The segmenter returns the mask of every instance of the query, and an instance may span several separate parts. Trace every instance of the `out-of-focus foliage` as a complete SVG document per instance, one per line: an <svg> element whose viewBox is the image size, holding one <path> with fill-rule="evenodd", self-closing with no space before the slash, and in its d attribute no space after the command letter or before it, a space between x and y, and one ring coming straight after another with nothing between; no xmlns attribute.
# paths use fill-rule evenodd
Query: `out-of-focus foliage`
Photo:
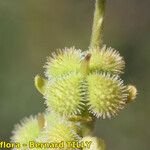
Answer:
<svg viewBox="0 0 150 150"><path fill-rule="evenodd" d="M46 56L48 55L57 48L61 48L73 46L77 48L85 49L89 46L94 6L94 1L90 0L27 0L23 1L17 0L0 0L0 85L0 140L9 140L11 130L13 129L13 125L17 123L22 118L31 114L35 114L40 111L44 110L43 99L41 95L35 90L33 78L39 71L43 72L43 68L41 68L46 60ZM103 138L106 142L107 148L113 150L141 150L141 149L145 150L149 149L150 145L149 141L150 137L150 132L149 127L150 121L149 117L150 111L149 107L150 103L149 99L150 95L149 89L150 89L149 79L150 69L150 41L150 17L149 12L150 0L139 1L141 0L108 0L107 3L105 23L104 41L107 45L119 50L121 54L125 56L126 66L126 71L122 78L133 84L136 83L139 93L136 104L129 104L127 108L121 112L117 118L109 120L99 120L96 126L95 133Z"/></svg>

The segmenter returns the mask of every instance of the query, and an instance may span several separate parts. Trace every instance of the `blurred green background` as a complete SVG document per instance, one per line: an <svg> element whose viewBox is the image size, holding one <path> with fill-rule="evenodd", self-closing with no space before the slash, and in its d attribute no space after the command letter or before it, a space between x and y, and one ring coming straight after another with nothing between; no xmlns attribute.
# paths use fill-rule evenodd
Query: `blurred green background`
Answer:
<svg viewBox="0 0 150 150"><path fill-rule="evenodd" d="M43 66L47 56L57 48L61 48L73 46L86 50L89 45L94 7L94 0L0 0L0 140L9 140L13 126L22 119L22 118L31 114L36 115L39 111L43 111L45 107L43 98L35 89L33 81L35 74L44 72L42 66ZM121 54L125 57L126 65L125 75L122 76L126 83L131 83L137 86L139 93L136 103L129 104L119 115L117 118L109 120L98 120L96 125L95 134L101 137L106 141L108 150L150 150L150 99L149 101L150 94L149 90L150 86L150 18L149 7L150 9L150 0L107 0L107 4L105 22L104 40L106 44L119 50Z"/></svg>

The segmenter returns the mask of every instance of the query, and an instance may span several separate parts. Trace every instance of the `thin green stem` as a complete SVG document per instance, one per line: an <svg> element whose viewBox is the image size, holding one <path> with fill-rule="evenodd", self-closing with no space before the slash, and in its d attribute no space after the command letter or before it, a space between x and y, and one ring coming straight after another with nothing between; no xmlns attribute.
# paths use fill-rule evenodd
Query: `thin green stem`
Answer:
<svg viewBox="0 0 150 150"><path fill-rule="evenodd" d="M92 31L91 40L90 47L101 47L103 43L103 24L104 20L105 8L106 0L96 0L95 6L95 10L93 23L93 27Z"/></svg>

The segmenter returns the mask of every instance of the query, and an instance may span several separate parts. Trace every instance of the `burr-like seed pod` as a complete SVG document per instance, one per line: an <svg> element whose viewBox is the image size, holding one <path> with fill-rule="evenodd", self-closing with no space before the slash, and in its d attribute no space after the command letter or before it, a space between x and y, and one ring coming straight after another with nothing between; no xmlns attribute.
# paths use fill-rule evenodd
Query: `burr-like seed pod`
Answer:
<svg viewBox="0 0 150 150"><path fill-rule="evenodd" d="M84 104L86 92L86 81L85 83L81 74L72 73L74 74L67 75L66 77L63 77L52 81L48 84L46 89L45 94L46 103L49 109L55 112L65 116L79 114L81 114L81 112L84 108Z"/></svg>
<svg viewBox="0 0 150 150"><path fill-rule="evenodd" d="M94 73L96 74L92 74L87 77L88 85L88 90L89 96L88 103L90 112L96 116L97 118L101 117L104 118L114 116L117 114L120 109L124 108L127 98L127 93L126 88L123 84L123 81L117 76L112 76L109 74L102 74Z"/></svg>
<svg viewBox="0 0 150 150"><path fill-rule="evenodd" d="M101 49L99 48L93 48L89 50L89 52L92 56L90 62L90 71L93 72L100 72L100 73L102 72L114 74L118 74L123 73L124 67L125 67L125 63L123 59L120 55L118 51L117 51L112 48L108 48L105 46L104 45Z"/></svg>
<svg viewBox="0 0 150 150"><path fill-rule="evenodd" d="M27 147L21 146L20 150L26 150L28 148L29 144L28 146L29 141L33 141L39 136L41 129L39 126L39 124L37 118L38 117L34 117L30 116L29 118L26 118L21 121L21 123L16 125L15 128L12 133L13 133L12 138L11 136L11 141L13 142L20 143L22 146L22 144L26 144L27 146Z"/></svg>
<svg viewBox="0 0 150 150"><path fill-rule="evenodd" d="M73 148L68 149L66 142L75 141L79 141L81 139L79 135L77 134L76 129L76 124L75 124L71 122L66 120L66 118L62 117L61 117L57 115L55 119L56 120L51 123L47 124L47 127L45 129L36 140L37 142L44 143L61 143L61 141L63 146L60 148L63 150L73 150ZM58 150L61 149L56 147L54 148L52 147L49 149L56 150L54 149Z"/></svg>
<svg viewBox="0 0 150 150"><path fill-rule="evenodd" d="M77 50L74 47L70 48L66 48L61 50L57 50L55 53L54 52L50 58L49 56L46 64L44 67L46 69L45 72L46 77L50 78L54 77L54 78L58 77L63 76L72 72L78 72L80 69L80 65L81 57L82 55L81 50Z"/></svg>

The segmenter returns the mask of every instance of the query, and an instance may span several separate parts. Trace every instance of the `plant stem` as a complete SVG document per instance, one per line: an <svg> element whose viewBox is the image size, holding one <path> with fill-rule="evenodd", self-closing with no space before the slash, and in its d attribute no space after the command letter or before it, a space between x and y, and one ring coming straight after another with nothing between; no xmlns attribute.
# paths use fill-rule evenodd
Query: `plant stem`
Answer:
<svg viewBox="0 0 150 150"><path fill-rule="evenodd" d="M95 10L93 24L91 39L90 47L92 48L93 47L101 47L103 43L103 26L104 18L105 8L106 0L96 0L95 6Z"/></svg>

